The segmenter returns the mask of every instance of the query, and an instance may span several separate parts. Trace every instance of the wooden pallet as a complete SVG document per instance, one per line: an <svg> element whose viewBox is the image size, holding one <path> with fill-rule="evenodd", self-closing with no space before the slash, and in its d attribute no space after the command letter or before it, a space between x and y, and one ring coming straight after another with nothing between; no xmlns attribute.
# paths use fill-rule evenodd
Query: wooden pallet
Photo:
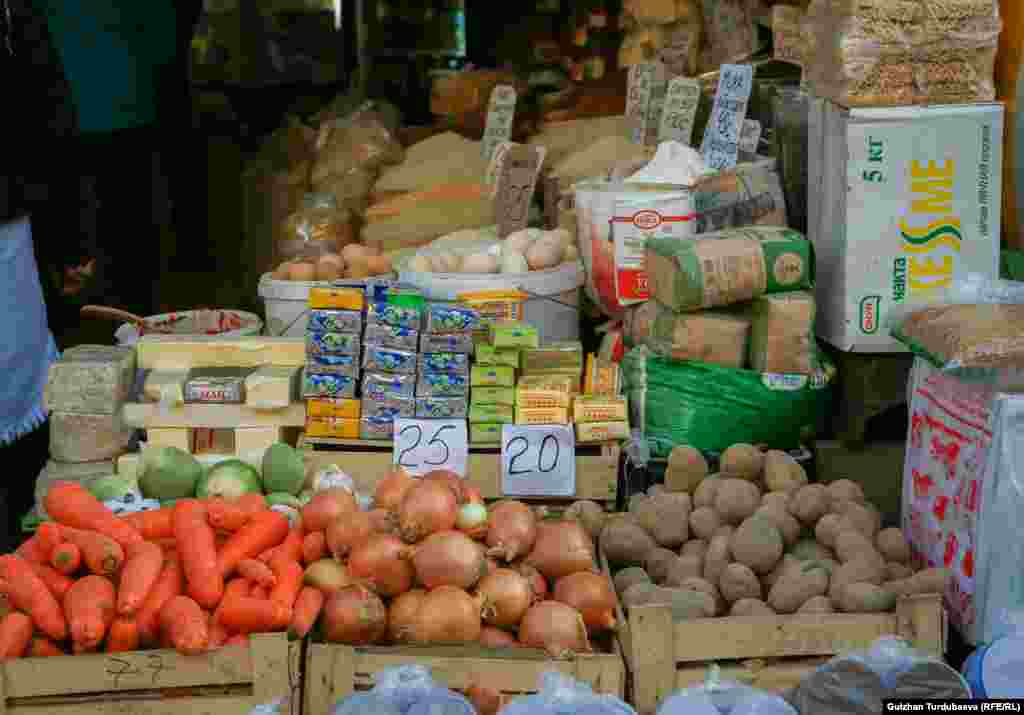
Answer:
<svg viewBox="0 0 1024 715"><path fill-rule="evenodd" d="M939 594L902 598L893 613L873 614L813 614L754 617L723 617L674 622L670 608L663 606L641 606L628 609L627 627L618 632L632 680L634 706L641 715L653 714L662 700L677 690L703 683L712 662L721 668L723 678L737 681L757 688L780 693L795 687L804 676L835 655L868 647L879 637L890 635L901 637L923 652L942 657L946 644L947 621Z"/></svg>
<svg viewBox="0 0 1024 715"><path fill-rule="evenodd" d="M299 447L307 449L307 463L316 468L334 464L352 477L360 493L373 493L376 484L392 465L393 442L384 440L350 440L311 438L303 436L299 437ZM617 442L594 445L577 445L576 466L576 494L560 501L587 499L613 505L616 499L621 448ZM477 488L485 499L498 499L506 496L501 489L501 458L499 444L485 446L471 445L467 464L468 481ZM558 498L544 497L543 501L558 501Z"/></svg>
<svg viewBox="0 0 1024 715"><path fill-rule="evenodd" d="M167 650L8 660L2 664L3 677L0 681L0 713L45 713L49 715L109 715L113 713L130 713L134 715L178 715L183 712L198 715L247 715L255 706L283 699L282 715L299 715L302 701L301 644L290 644L284 634L252 635L249 647L227 647L204 655L187 657Z"/></svg>
<svg viewBox="0 0 1024 715"><path fill-rule="evenodd" d="M376 674L385 669L406 665L426 666L436 680L454 690L464 690L474 684L482 684L510 697L537 692L543 673L557 671L590 685L595 692L626 698L626 669L618 638L606 635L603 640L593 639L592 644L597 652L576 655L566 659L553 659L542 651L522 648L506 649L486 649L476 645L456 646L421 646L355 647L311 642L307 647L304 676L304 713L327 713L337 701L357 691L373 688Z"/></svg>

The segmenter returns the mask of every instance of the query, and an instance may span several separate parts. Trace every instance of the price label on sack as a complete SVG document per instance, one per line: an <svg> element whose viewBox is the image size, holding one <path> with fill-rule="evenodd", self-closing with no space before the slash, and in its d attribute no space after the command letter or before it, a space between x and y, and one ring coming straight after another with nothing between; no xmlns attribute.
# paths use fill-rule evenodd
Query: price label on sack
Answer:
<svg viewBox="0 0 1024 715"><path fill-rule="evenodd" d="M500 144L495 153L494 203L499 238L504 238L514 232L526 228L529 217L529 212L536 185L546 152L545 147L510 143Z"/></svg>
<svg viewBox="0 0 1024 715"><path fill-rule="evenodd" d="M503 143L510 141L513 127L517 94L514 88L508 85L498 85L491 93L482 144L482 154L485 161L489 162L498 146Z"/></svg>
<svg viewBox="0 0 1024 715"><path fill-rule="evenodd" d="M626 125L629 138L635 143L642 145L647 143L647 137L654 85L658 75L658 64L651 62L646 62L631 66L628 75L627 94L625 116Z"/></svg>
<svg viewBox="0 0 1024 715"><path fill-rule="evenodd" d="M571 497L576 495L575 434L570 425L505 425L503 427L501 452L502 474L502 493L510 496Z"/></svg>
<svg viewBox="0 0 1024 715"><path fill-rule="evenodd" d="M691 145L693 128L701 93L700 81L694 78L678 77L669 82L659 128L659 141L676 141L687 145Z"/></svg>
<svg viewBox="0 0 1024 715"><path fill-rule="evenodd" d="M451 471L462 477L467 476L468 448L468 434L465 420L433 420L397 418L394 422L394 439L393 464L402 467L412 475L423 475L435 470L442 469Z"/></svg>
<svg viewBox="0 0 1024 715"><path fill-rule="evenodd" d="M753 67L748 64L743 65L725 64L721 66L719 81L712 110L702 142L701 153L709 167L719 170L732 169L736 164L738 159L740 136L752 89L753 75Z"/></svg>

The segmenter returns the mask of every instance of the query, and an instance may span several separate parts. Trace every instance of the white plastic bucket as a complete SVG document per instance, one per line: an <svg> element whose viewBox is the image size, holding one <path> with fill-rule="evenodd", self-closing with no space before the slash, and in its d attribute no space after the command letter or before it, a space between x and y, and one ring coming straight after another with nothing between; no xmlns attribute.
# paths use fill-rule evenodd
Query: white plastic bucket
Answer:
<svg viewBox="0 0 1024 715"><path fill-rule="evenodd" d="M303 337L306 331L309 293L311 288L317 286L328 286L329 282L290 281L273 279L269 272L261 276L258 286L258 293L264 303L266 320L266 334L272 336Z"/></svg>
<svg viewBox="0 0 1024 715"><path fill-rule="evenodd" d="M419 287L430 301L455 301L460 294L490 291L520 291L530 296L523 304L523 320L536 327L543 342L578 340L580 331L579 305L580 289L584 282L585 271L581 262L565 263L552 269L510 274L427 273L408 270L411 255L397 260L396 267L400 281ZM475 241L467 242L435 244L416 253L427 256L443 251L451 251L462 254L484 251L497 251L497 241Z"/></svg>
<svg viewBox="0 0 1024 715"><path fill-rule="evenodd" d="M219 309L210 311L183 311L146 317L146 321L157 326L166 325L174 336L187 337L212 334L206 327L197 325L196 319L200 312L214 316L204 315L204 324L221 325L225 319L240 323L240 327L234 329L218 331L214 334L224 337L239 337L259 335L263 328L263 320L258 316L250 312L234 310ZM134 345L139 339L138 328L133 324L127 323L121 325L114 334L119 345Z"/></svg>

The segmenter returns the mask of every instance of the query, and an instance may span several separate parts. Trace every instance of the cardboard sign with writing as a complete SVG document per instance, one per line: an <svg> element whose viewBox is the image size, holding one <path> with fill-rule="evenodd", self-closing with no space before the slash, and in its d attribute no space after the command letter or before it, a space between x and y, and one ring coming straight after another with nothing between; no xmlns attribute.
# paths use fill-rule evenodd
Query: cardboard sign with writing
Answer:
<svg viewBox="0 0 1024 715"><path fill-rule="evenodd" d="M643 145L647 143L647 136L654 84L658 75L656 63L641 63L630 68L628 76L627 100L625 114L628 136L634 143Z"/></svg>
<svg viewBox="0 0 1024 715"><path fill-rule="evenodd" d="M503 238L516 231L526 228L529 217L529 211L536 184L546 151L544 147L531 145L509 144L497 163L494 201L499 237Z"/></svg>
<svg viewBox="0 0 1024 715"><path fill-rule="evenodd" d="M772 24L773 58L782 61L804 67L804 43L801 29L804 13L798 8L785 5L775 5L772 9Z"/></svg>
<svg viewBox="0 0 1024 715"><path fill-rule="evenodd" d="M508 85L498 85L491 94L483 139L481 145L484 159L490 161L499 144L510 141L513 126L517 94L514 88Z"/></svg>
<svg viewBox="0 0 1024 715"><path fill-rule="evenodd" d="M756 155L762 132L762 127L760 121L749 119L745 119L742 126L739 144L740 151Z"/></svg>
<svg viewBox="0 0 1024 715"><path fill-rule="evenodd" d="M737 163L741 130L746 114L753 83L753 67L748 64L740 65L726 64L721 66L719 81L711 114L706 128L701 147L701 153L709 167L719 170L732 169Z"/></svg>
<svg viewBox="0 0 1024 715"><path fill-rule="evenodd" d="M694 122L701 94L699 79L678 77L669 82L664 106L662 112L658 140L663 141L673 140L687 145L691 145Z"/></svg>

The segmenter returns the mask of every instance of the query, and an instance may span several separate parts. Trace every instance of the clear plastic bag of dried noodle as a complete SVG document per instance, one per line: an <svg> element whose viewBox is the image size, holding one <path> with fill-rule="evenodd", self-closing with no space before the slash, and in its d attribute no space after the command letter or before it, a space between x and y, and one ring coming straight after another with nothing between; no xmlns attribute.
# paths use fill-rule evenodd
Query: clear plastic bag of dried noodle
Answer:
<svg viewBox="0 0 1024 715"><path fill-rule="evenodd" d="M997 43L1002 26L998 0L814 0L808 7L807 21L816 28L828 28L831 41L842 47L852 43L869 43L874 46L923 47L937 45L954 48L993 46Z"/></svg>
<svg viewBox="0 0 1024 715"><path fill-rule="evenodd" d="M687 688L675 693L661 703L656 715L797 715L797 711L780 696L734 682L721 680L719 668L713 665L705 682L698 686Z"/></svg>
<svg viewBox="0 0 1024 715"><path fill-rule="evenodd" d="M330 715L476 715L469 701L434 681L428 670L422 666L408 665L384 670L376 675L376 684L372 690L353 694L335 705Z"/></svg>
<svg viewBox="0 0 1024 715"><path fill-rule="evenodd" d="M377 176L376 171L367 168L353 167L342 173L332 173L314 185L316 191L333 195L338 207L349 210L355 215L363 215L369 205L369 198Z"/></svg>
<svg viewBox="0 0 1024 715"><path fill-rule="evenodd" d="M404 158L404 149L395 135L373 109L372 103L367 103L347 118L326 123L321 126L316 145L317 157L312 176L314 183L319 183L331 174L343 174L354 167L377 171L383 166L401 163Z"/></svg>
<svg viewBox="0 0 1024 715"><path fill-rule="evenodd" d="M277 244L277 253L279 258L289 260L297 258L317 258L322 255L339 253L344 246L355 241L350 210L339 208L333 195L324 193L309 193L304 197L303 206L285 220Z"/></svg>

